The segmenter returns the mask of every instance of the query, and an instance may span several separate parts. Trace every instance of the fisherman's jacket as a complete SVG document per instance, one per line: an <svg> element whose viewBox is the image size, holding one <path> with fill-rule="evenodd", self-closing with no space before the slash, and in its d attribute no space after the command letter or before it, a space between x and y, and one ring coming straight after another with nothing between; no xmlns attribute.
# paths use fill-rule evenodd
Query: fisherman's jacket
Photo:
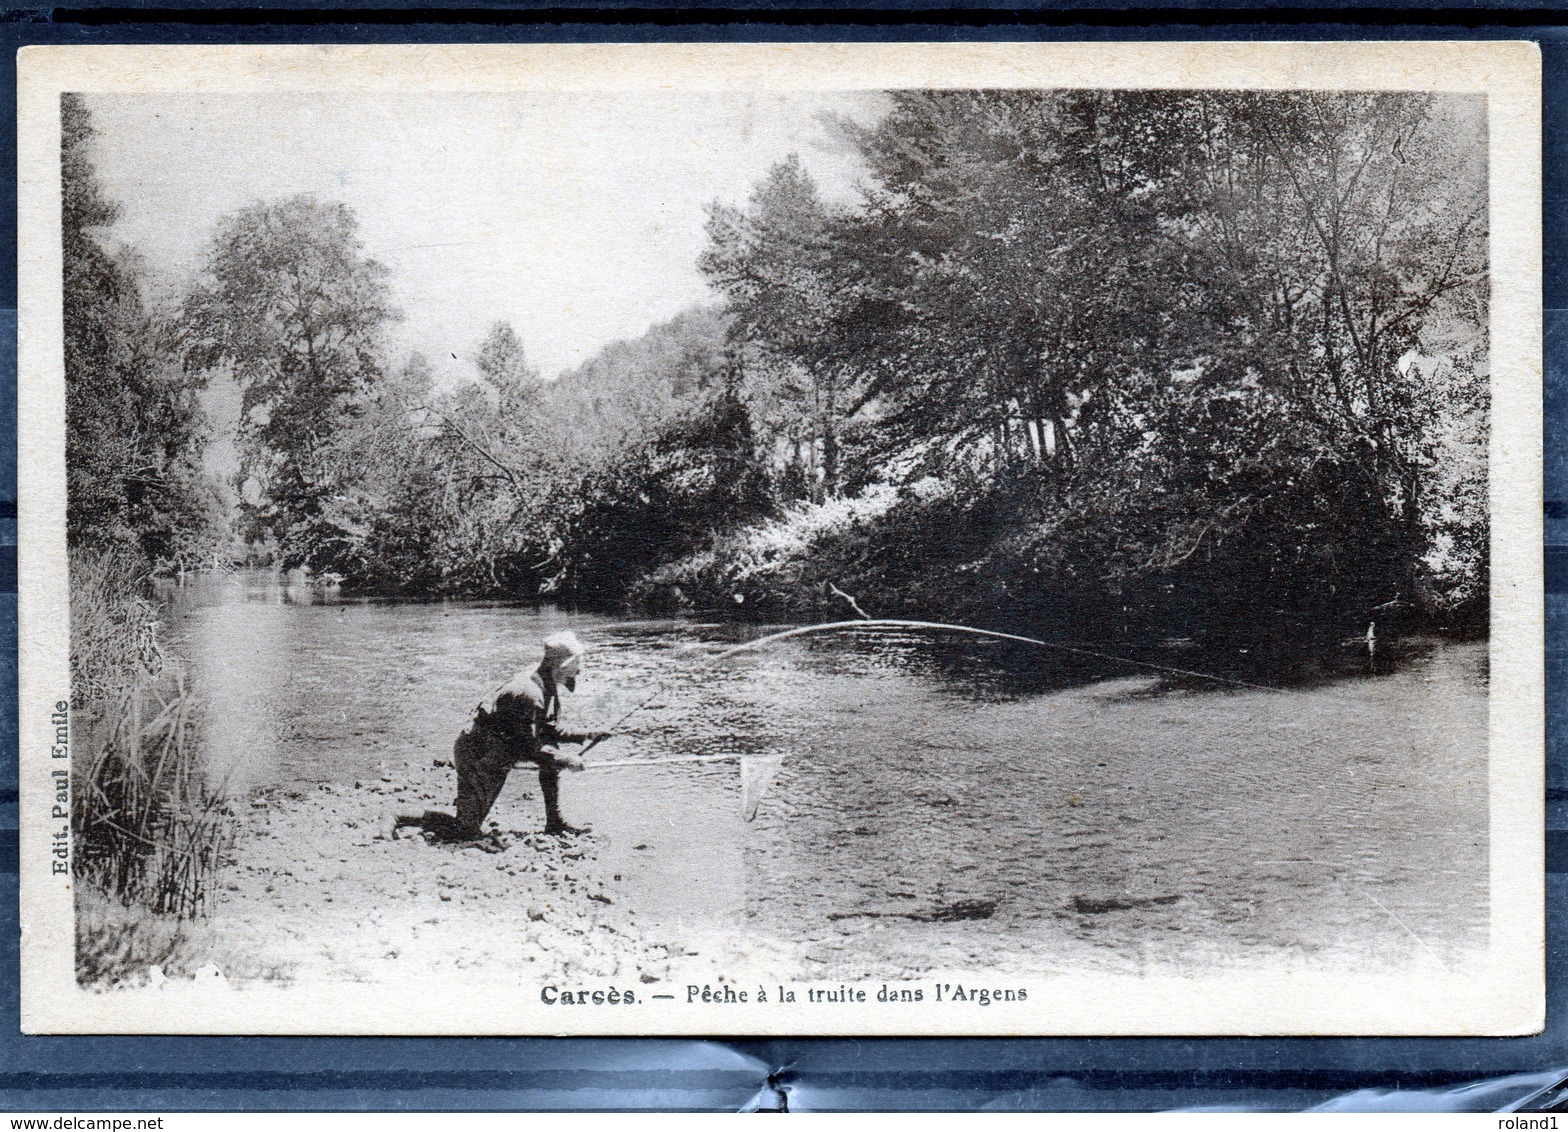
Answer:
<svg viewBox="0 0 1568 1132"><path fill-rule="evenodd" d="M518 673L488 696L476 709L471 726L475 731L504 742L510 749L510 758L546 762L553 758L555 745L562 743L582 743L590 737L586 734L568 731L557 726L556 720L559 710L558 698L547 699L536 663Z"/></svg>

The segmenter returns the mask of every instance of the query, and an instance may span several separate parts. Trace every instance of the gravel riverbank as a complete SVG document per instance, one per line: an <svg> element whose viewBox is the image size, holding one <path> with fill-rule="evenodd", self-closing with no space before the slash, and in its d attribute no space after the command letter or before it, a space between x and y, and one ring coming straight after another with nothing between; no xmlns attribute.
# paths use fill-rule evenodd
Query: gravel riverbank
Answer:
<svg viewBox="0 0 1568 1132"><path fill-rule="evenodd" d="M260 792L248 801L212 920L215 935L252 952L287 980L367 981L491 968L511 978L546 979L583 975L621 979L634 986L664 979L670 951L642 936L634 911L619 903L615 878L601 867L593 833L555 838L531 829L497 828L488 844L456 844L430 840L414 828L392 834L394 816L450 807L454 772L441 760L424 759L387 767L376 780ZM513 804L497 807L497 816L507 820L536 816L524 795L537 792L533 774L519 770L508 783L507 796Z"/></svg>

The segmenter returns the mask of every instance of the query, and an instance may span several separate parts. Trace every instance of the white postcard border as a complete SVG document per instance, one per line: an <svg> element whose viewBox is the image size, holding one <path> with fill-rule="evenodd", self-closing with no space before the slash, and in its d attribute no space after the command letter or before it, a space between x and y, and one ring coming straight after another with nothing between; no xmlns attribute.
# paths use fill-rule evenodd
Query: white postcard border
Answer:
<svg viewBox="0 0 1568 1132"><path fill-rule="evenodd" d="M1260 1034L1495 1035L1536 1033L1544 1019L1544 625L1541 458L1540 67L1531 42L962 44L681 44L253 47L28 47L19 52L19 429L20 776L23 1029L31 1033L609 1034ZM538 987L425 982L92 993L75 985L70 877L53 873L55 834L68 823L51 814L55 705L69 699L59 165L61 93L612 90L774 90L1078 86L1085 87L1417 90L1484 92L1489 102L1492 314L1491 943L1486 960L1462 974L1435 965L1392 978L1240 970L1206 977L1069 976L1044 971L1029 983L1028 1005L908 1013L898 1008L657 1003L630 1009L567 1009L542 1005ZM984 970L926 977L990 985ZM777 982L766 970L737 971L736 984Z"/></svg>

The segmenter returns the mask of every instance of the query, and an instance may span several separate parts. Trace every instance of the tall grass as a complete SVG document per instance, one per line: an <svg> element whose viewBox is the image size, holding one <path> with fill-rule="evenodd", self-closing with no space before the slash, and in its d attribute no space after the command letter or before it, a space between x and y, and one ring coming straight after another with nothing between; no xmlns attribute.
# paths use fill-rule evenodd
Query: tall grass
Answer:
<svg viewBox="0 0 1568 1132"><path fill-rule="evenodd" d="M95 891L128 909L183 922L202 916L210 907L218 871L233 838L233 818L221 787L207 782L201 763L195 699L179 661L166 656L158 640L159 620L145 580L134 571L134 559L125 555L74 552L71 557L73 714L72 729L72 813L74 873L82 890ZM78 938L78 975L87 956L114 952ZM92 961L94 979L103 977Z"/></svg>
<svg viewBox="0 0 1568 1132"><path fill-rule="evenodd" d="M230 814L221 791L210 787L200 769L193 716L193 698L178 668L127 686L99 705L86 742L75 749L82 766L75 782L73 816L77 876L128 903L140 903L157 913L189 918L206 912L216 874L232 835Z"/></svg>

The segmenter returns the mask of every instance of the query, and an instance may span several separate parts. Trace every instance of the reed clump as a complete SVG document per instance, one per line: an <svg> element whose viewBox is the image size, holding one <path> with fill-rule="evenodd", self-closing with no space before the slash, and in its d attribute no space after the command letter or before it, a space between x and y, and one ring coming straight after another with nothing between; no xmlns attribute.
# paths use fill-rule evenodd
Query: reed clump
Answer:
<svg viewBox="0 0 1568 1132"><path fill-rule="evenodd" d="M145 920L134 934L143 941L165 940L170 952L189 937L181 926L209 911L220 869L233 841L234 817L221 785L208 782L201 760L197 703L181 663L167 656L159 642L157 609L146 595L145 584L112 559L72 555L72 666L73 672L72 785L73 873L78 883L77 968L82 982L102 983L133 972L117 963L133 953L144 967L146 945L128 951L108 937L127 934L126 919ZM114 918L84 913L106 899L126 912Z"/></svg>
<svg viewBox="0 0 1568 1132"><path fill-rule="evenodd" d="M176 668L121 688L98 704L86 744L77 746L82 765L74 790L73 824L78 877L131 904L142 904L156 913L191 919L205 912L212 895L213 882L232 837L232 813L220 791L208 785L199 764L192 696L182 671Z"/></svg>

